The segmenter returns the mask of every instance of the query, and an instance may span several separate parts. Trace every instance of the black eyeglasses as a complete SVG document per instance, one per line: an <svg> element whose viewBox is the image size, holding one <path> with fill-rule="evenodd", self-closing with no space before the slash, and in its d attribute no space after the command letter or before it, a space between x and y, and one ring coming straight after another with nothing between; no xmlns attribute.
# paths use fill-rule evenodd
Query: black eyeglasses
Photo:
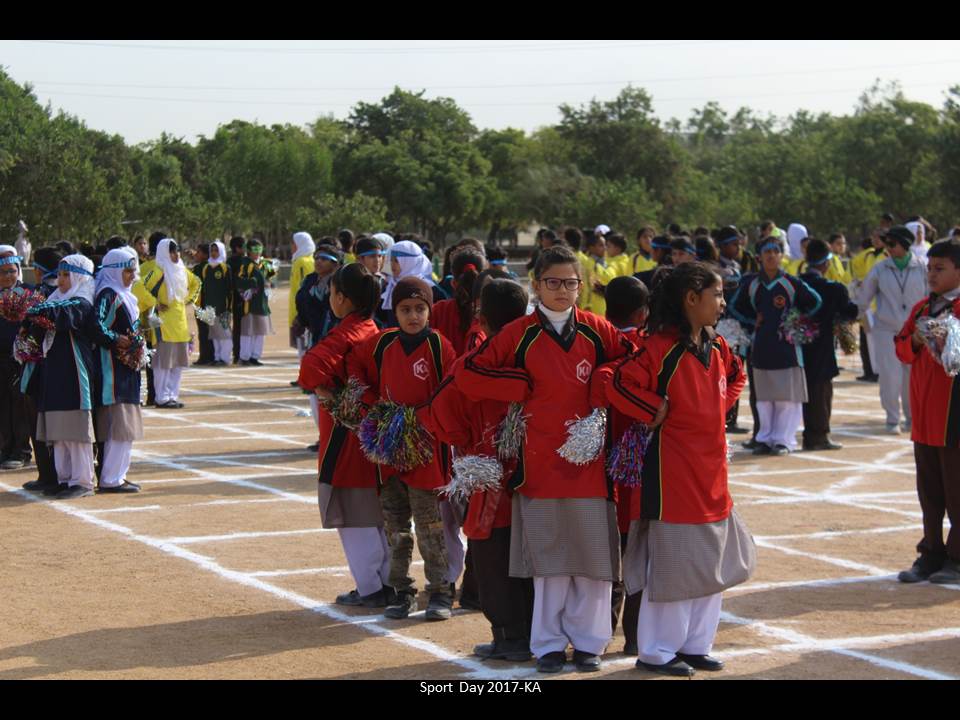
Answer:
<svg viewBox="0 0 960 720"><path fill-rule="evenodd" d="M548 290L557 291L561 289L561 287L569 291L575 291L579 289L582 284L582 280L575 278L559 279L561 278L542 278L540 282L544 283Z"/></svg>

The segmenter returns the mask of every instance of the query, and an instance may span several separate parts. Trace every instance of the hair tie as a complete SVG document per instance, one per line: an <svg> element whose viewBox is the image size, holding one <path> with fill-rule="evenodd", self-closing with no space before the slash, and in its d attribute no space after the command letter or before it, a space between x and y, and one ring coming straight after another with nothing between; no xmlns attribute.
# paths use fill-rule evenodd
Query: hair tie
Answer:
<svg viewBox="0 0 960 720"><path fill-rule="evenodd" d="M473 270L474 272L478 272L476 265L472 263L469 263L464 266L463 271L464 273L468 270Z"/></svg>

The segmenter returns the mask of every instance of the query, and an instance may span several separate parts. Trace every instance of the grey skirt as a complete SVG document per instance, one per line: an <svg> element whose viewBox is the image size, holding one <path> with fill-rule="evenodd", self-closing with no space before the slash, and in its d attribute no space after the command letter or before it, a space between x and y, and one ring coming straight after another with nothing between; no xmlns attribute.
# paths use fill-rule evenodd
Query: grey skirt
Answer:
<svg viewBox="0 0 960 720"><path fill-rule="evenodd" d="M274 334L270 315L262 315L248 314L243 317L241 323L241 335L246 336L264 336Z"/></svg>
<svg viewBox="0 0 960 720"><path fill-rule="evenodd" d="M68 442L93 443L95 436L91 412L87 410L70 410L68 411L57 411L39 412L37 422L37 439L46 442Z"/></svg>
<svg viewBox="0 0 960 720"><path fill-rule="evenodd" d="M156 369L170 369L189 366L189 351L187 342L168 342L160 340L157 345L157 350L152 362L152 367Z"/></svg>
<svg viewBox="0 0 960 720"><path fill-rule="evenodd" d="M97 442L113 441L118 442L131 442L143 439L143 428L141 411L139 405L128 403L120 403L112 405L100 407L95 410L95 432Z"/></svg>
<svg viewBox="0 0 960 720"><path fill-rule="evenodd" d="M803 369L798 367L774 370L753 369L753 379L757 401L807 403L808 399L807 387L805 374Z"/></svg>
<svg viewBox="0 0 960 720"><path fill-rule="evenodd" d="M518 493L513 496L509 576L517 577L579 576L601 581L615 581L619 579L620 565L620 552L615 505L604 498L537 499L524 497Z"/></svg>
<svg viewBox="0 0 960 720"><path fill-rule="evenodd" d="M209 338L212 340L228 340L232 339L232 332L229 321L230 316L228 312L223 314L227 319L227 325L225 328L220 321L220 316L213 324L209 326Z"/></svg>
<svg viewBox="0 0 960 720"><path fill-rule="evenodd" d="M753 574L756 564L756 549L751 533L733 509L727 519L713 523L697 524L682 524L651 520L636 520L631 524L624 559L624 581L628 593L632 594L644 590L651 602L671 602L709 596L744 582Z"/></svg>
<svg viewBox="0 0 960 720"><path fill-rule="evenodd" d="M376 489L372 488L350 488L336 487L326 483L319 483L318 492L318 502L321 515L322 528L341 528L382 527L384 523L380 502Z"/></svg>

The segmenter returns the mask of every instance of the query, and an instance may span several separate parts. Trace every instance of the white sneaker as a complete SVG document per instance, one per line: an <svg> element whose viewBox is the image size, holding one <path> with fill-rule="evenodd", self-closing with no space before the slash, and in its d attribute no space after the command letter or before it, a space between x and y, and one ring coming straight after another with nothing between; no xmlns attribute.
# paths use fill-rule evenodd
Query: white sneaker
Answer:
<svg viewBox="0 0 960 720"><path fill-rule="evenodd" d="M885 427L886 434L895 435L900 435L900 427L897 423L891 424L887 423Z"/></svg>

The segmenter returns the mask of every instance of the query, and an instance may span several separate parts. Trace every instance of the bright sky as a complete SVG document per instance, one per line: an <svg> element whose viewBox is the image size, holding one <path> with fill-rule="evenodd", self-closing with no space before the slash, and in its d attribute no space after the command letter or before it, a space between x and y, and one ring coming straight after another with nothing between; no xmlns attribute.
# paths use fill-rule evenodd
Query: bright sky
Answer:
<svg viewBox="0 0 960 720"><path fill-rule="evenodd" d="M357 101L376 102L395 87L426 92L427 97L453 97L480 128L518 127L528 131L559 121L558 104L613 98L629 83L651 92L658 117L688 119L691 110L715 99L731 113L744 104L761 113L784 117L798 110L850 114L862 92L876 81L899 81L907 97L941 107L947 88L960 83L960 48L955 41L908 40L896 41L682 41L480 41L407 40L275 41L35 41L0 40L2 65L17 83L31 82L40 101L78 116L92 128L122 135L131 144L153 139L166 132L193 142L233 119L303 125L324 114L344 119Z"/></svg>

